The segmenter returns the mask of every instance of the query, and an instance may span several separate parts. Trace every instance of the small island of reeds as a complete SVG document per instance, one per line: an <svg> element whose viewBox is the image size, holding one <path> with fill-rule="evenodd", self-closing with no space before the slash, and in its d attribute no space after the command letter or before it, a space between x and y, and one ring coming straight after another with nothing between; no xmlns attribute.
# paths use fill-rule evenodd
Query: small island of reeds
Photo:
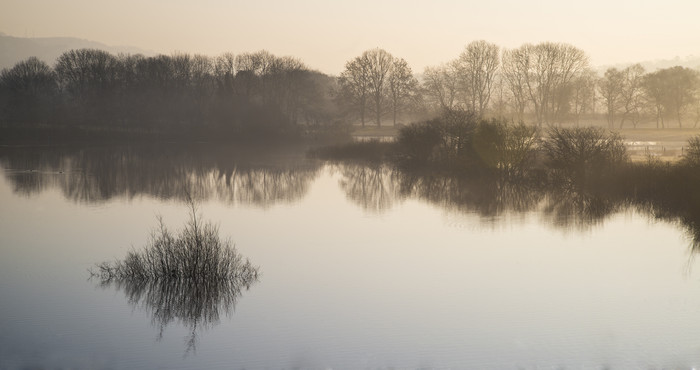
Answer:
<svg viewBox="0 0 700 370"><path fill-rule="evenodd" d="M144 309L151 317L153 324L159 328L159 339L163 334L166 326L175 321L189 328L186 352L196 351L197 329L210 327L217 323L221 313L230 314L242 292L258 281L259 269L241 256L229 239L221 239L217 225L202 220L193 201L189 201L190 216L183 228L173 233L165 225L162 218L158 216L159 226L151 232L149 240L141 250L131 250L123 260L99 263L89 270L92 278L98 279L98 285L102 288L114 287L118 290L123 290L130 305Z"/></svg>
<svg viewBox="0 0 700 370"><path fill-rule="evenodd" d="M229 239L221 239L217 226L211 222L204 222L198 214L196 205L190 201L190 217L183 228L174 233L166 227L161 217L158 217L159 226L153 230L147 243L141 250L131 250L123 260L98 263L90 272L93 277L99 277L103 282L123 280L178 280L187 279L195 281L212 281L225 280L239 282L246 286L258 278L258 269L240 255Z"/></svg>

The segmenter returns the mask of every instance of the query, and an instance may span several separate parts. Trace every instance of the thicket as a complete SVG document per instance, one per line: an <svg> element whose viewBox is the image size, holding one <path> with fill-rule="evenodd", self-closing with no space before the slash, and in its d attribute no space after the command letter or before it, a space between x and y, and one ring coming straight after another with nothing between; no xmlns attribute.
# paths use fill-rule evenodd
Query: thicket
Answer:
<svg viewBox="0 0 700 370"><path fill-rule="evenodd" d="M102 282L139 281L145 282L154 281L176 281L181 280L209 282L223 281L245 286L258 279L258 269L240 255L228 239L222 240L218 231L218 227L210 222L203 222L197 214L196 205L190 203L190 217L185 226L176 233L171 233L159 217L159 227L153 230L147 243L143 249L130 251L123 260L100 263L90 270L92 276L100 278Z"/></svg>

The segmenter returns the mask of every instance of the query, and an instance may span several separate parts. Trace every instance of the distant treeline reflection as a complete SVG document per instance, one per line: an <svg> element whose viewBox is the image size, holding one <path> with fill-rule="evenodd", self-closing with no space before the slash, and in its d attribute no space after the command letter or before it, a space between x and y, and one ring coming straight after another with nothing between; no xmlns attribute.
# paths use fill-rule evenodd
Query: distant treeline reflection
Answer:
<svg viewBox="0 0 700 370"><path fill-rule="evenodd" d="M478 215L483 222L490 222L505 214L514 213L520 214L531 213L546 223L561 228L586 228L603 222L607 217L624 210L636 210L656 219L679 223L689 230L695 245L700 245L700 173L696 162L688 161L674 165L651 161L643 163L621 163L608 170L551 172L535 168L513 176L505 176L500 171L436 171L434 167L409 166L392 162L346 161L330 164L330 168L339 178L339 185L349 200L370 212L382 212L408 199L418 199L451 211ZM16 193L31 195L49 189L59 189L65 197L76 202L93 203L118 198L144 196L185 201L187 196L182 190L187 186L198 199L216 199L229 204L251 204L264 207L303 199L324 166L320 161L307 159L302 148L267 148L251 150L195 146L186 149L168 145L161 147L36 148L0 148L0 163L4 169L6 179Z"/></svg>
<svg viewBox="0 0 700 370"><path fill-rule="evenodd" d="M79 202L91 203L107 201L117 197L151 196L162 199L174 199L185 201L188 195L182 189L190 189L198 199L216 199L229 204L237 203L267 206L279 202L291 202L303 197L312 181L318 175L320 164L314 161L304 160L304 148L214 148L203 145L194 145L186 148L173 144L152 146L81 148L58 147L32 148L1 148L0 153L0 162L5 170L5 176L17 193L30 195L51 188L59 188L66 198Z"/></svg>
<svg viewBox="0 0 700 370"><path fill-rule="evenodd" d="M610 215L626 209L636 209L657 218L681 223L691 232L695 249L700 242L700 137L690 138L684 157L676 163L662 162L650 156L643 162L630 162L622 138L617 134L593 127L562 128L553 126L544 131L498 120L485 119L471 112L447 111L441 118L401 128L396 142L363 142L317 149L314 155L336 162L342 177L340 183L350 199L375 212L395 203L397 198L420 198L445 208L465 210L489 218L508 212L525 212L536 211L551 224L564 228L589 226L600 222Z"/></svg>

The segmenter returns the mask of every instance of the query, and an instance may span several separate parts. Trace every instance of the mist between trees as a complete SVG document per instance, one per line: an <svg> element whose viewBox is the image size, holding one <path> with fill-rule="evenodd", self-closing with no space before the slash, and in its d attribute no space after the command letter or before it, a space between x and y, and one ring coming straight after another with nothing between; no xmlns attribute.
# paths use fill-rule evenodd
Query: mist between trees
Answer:
<svg viewBox="0 0 700 370"><path fill-rule="evenodd" d="M344 128L352 124L395 125L435 118L447 110L468 110L482 117L491 117L539 126L565 124L601 125L609 128L640 127L696 127L700 119L700 79L698 71L680 66L648 72L639 64L622 69L610 68L601 75L594 71L585 52L572 45L548 42L506 49L485 41L476 41L468 44L455 59L439 66L427 68L417 76L407 62L382 49L371 49L348 61L340 76L330 76L311 69L297 58L276 56L264 51L235 55L228 53L213 57L180 53L150 57L139 55L114 55L95 49L71 50L61 55L53 66L32 57L0 73L0 123L6 127L92 127L110 130L177 131L197 129L234 133L297 134Z"/></svg>

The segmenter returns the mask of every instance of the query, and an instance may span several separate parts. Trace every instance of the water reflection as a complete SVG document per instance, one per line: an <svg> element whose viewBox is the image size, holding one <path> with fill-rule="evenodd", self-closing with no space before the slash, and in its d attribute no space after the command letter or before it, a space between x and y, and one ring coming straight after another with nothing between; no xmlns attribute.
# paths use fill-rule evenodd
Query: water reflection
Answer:
<svg viewBox="0 0 700 370"><path fill-rule="evenodd" d="M485 220L493 220L507 212L523 213L537 211L546 223L565 228L583 228L599 223L606 217L621 209L624 203L610 200L578 189L574 186L549 186L536 178L522 178L517 181L497 176L488 175L463 177L419 173L399 170L389 166L342 165L336 170L342 175L338 185L345 191L348 198L366 210L375 212L385 210L407 199L418 199L435 205L443 209L479 215Z"/></svg>
<svg viewBox="0 0 700 370"><path fill-rule="evenodd" d="M97 286L106 289L114 287L118 291L123 291L130 305L143 310L151 317L152 324L158 328L158 340L162 338L166 327L174 322L188 328L188 336L186 340L186 353L195 352L197 339L199 331L208 329L219 323L221 315L229 316L233 311L238 300L244 290L248 290L250 286L258 281L257 275L246 275L234 280L228 279L158 279L154 280L132 279L101 279Z"/></svg>
<svg viewBox="0 0 700 370"><path fill-rule="evenodd" d="M646 214L651 218L680 223L687 230L693 241L693 248L700 251L700 208L689 194L695 191L689 190L683 194L670 194L653 190L654 196L640 194L635 184L626 185L626 191L619 191L616 184L611 184L606 188L589 187L570 181L550 182L537 175L515 179L490 174L463 176L427 174L383 165L346 164L335 166L335 171L340 174L339 186L345 191L347 198L367 211L376 212L387 210L408 199L416 199L430 203L446 210L477 215L485 222L495 222L501 216L508 213L534 213L546 224L564 230L584 230L603 223L608 217L626 210L636 210Z"/></svg>
<svg viewBox="0 0 700 370"><path fill-rule="evenodd" d="M398 190L397 176L401 175L390 167L379 165L347 164L338 166L334 169L342 175L339 183L340 187L344 190L348 199L362 207L363 209L374 212L379 212L391 208L398 197Z"/></svg>
<svg viewBox="0 0 700 370"><path fill-rule="evenodd" d="M82 203L93 203L107 201L116 197L130 198L143 195L164 199L186 199L182 189L188 189L199 199L216 199L228 203L251 204L264 207L280 202L290 202L298 200L306 194L310 184L320 171L318 162L304 159L304 148L211 148L204 145L195 145L184 148L179 145L171 145L83 148L46 147L42 148L1 148L0 153L0 162L15 193L30 195L52 188L60 189L66 198Z"/></svg>
<svg viewBox="0 0 700 370"><path fill-rule="evenodd" d="M152 146L120 146L84 148L59 147L29 148L0 148L0 162L6 178L16 193L30 195L49 189L59 189L67 199L83 203L103 202L117 197L130 198L142 195L184 201L183 189L187 189L198 199L214 199L229 204L250 204L262 207L299 200L307 194L312 183L320 175L323 164L305 157L305 148L295 147L230 148L193 145L164 144ZM650 176L648 172L630 176L617 176L621 179L597 187L583 186L572 181L553 182L536 173L532 176L515 179L490 174L463 176L419 172L386 165L345 163L332 165L331 170L339 176L338 184L350 201L370 212L383 212L408 199L417 199L450 211L479 215L485 222L494 222L502 215L509 213L534 213L545 223L561 229L586 229L601 223L609 216L628 209L638 210L654 218L679 223L689 230L694 245L700 246L700 202L693 195L700 179L689 179L689 173L660 172L652 176L669 179L648 181L653 184L687 183L687 190L668 193L654 185L646 189L644 183Z"/></svg>

